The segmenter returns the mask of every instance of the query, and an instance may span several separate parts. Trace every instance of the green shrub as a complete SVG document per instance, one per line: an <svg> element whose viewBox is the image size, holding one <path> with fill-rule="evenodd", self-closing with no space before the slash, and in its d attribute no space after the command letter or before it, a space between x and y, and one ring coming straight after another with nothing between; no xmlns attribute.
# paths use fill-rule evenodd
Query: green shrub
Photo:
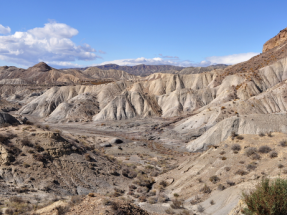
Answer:
<svg viewBox="0 0 287 215"><path fill-rule="evenodd" d="M261 215L265 214L280 215L285 215L287 210L287 180L285 179L278 178L272 181L269 179L265 178L257 185L255 189L248 193L242 193L243 199L247 206L244 210L244 214L254 214Z"/></svg>

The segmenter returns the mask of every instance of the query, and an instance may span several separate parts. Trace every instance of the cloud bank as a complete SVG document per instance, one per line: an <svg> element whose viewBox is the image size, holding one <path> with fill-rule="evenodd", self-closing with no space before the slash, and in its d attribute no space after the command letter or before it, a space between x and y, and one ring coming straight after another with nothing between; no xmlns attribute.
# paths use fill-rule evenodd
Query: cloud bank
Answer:
<svg viewBox="0 0 287 215"><path fill-rule="evenodd" d="M10 27L4 27L4 26L0 24L0 34L9 34L11 31Z"/></svg>
<svg viewBox="0 0 287 215"><path fill-rule="evenodd" d="M185 67L193 65L190 61L181 61L167 60L159 57L153 58L147 59L149 58L139 57L141 58L131 59L124 59L109 61L104 62L99 65L110 64L116 64L122 66L133 66L141 64L152 65L172 65Z"/></svg>
<svg viewBox="0 0 287 215"><path fill-rule="evenodd" d="M208 57L204 60L198 63L193 62L189 60L180 60L176 55L175 57L171 56L164 56L160 54L158 54L162 57L150 58L146 58L142 57L134 59L122 59L110 61L107 61L100 64L100 65L111 64L116 64L122 66L133 66L141 64L152 65L171 65L185 67L197 66L195 67L204 66L208 66L218 64L226 64L231 65L246 61L255 56L259 54L260 53L256 53L250 52L252 53L232 54L234 55L222 56L216 56Z"/></svg>
<svg viewBox="0 0 287 215"><path fill-rule="evenodd" d="M226 64L231 65L239 63L246 61L255 56L259 54L260 53L249 52L251 53L246 53L236 54L224 56L216 56L208 57L203 61L200 63L203 64L209 65L216 64Z"/></svg>
<svg viewBox="0 0 287 215"><path fill-rule="evenodd" d="M78 30L71 27L63 23L50 22L44 25L44 27L31 29L26 32L16 32L12 35L0 36L0 59L9 62L11 62L26 66L31 66L41 61L50 62L54 62L55 65L64 65L77 60L82 60L87 61L94 60L99 57L93 52L97 52L89 44L77 45L70 39L78 34ZM0 33L10 33L11 29L9 27L5 28L0 24Z"/></svg>

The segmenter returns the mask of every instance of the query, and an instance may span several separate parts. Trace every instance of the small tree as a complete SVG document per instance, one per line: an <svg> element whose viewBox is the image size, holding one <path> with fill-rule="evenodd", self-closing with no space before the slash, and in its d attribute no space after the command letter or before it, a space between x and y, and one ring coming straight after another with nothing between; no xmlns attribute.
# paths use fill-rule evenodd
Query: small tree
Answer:
<svg viewBox="0 0 287 215"><path fill-rule="evenodd" d="M287 180L285 179L278 178L272 181L265 178L256 186L256 189L248 193L243 192L243 200L247 206L244 210L244 214L255 215L267 215L265 214L274 215L285 215L287 210Z"/></svg>

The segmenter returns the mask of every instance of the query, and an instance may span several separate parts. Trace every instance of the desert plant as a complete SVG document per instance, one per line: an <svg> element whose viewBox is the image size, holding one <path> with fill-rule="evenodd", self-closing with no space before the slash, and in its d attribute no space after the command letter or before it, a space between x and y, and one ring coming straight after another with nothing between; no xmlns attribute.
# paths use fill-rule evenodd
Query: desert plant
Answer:
<svg viewBox="0 0 287 215"><path fill-rule="evenodd" d="M164 187L168 187L166 186L168 185L166 181L162 180L159 184Z"/></svg>
<svg viewBox="0 0 287 215"><path fill-rule="evenodd" d="M211 189L205 184L203 188L200 189L200 192L207 193L211 193Z"/></svg>
<svg viewBox="0 0 287 215"><path fill-rule="evenodd" d="M177 198L175 199L173 199L172 202L171 207L174 209L179 209L183 207L183 200L181 200Z"/></svg>
<svg viewBox="0 0 287 215"><path fill-rule="evenodd" d="M230 186L234 186L235 184L235 182L227 180L226 183Z"/></svg>
<svg viewBox="0 0 287 215"><path fill-rule="evenodd" d="M260 160L261 158L261 156L259 154L255 153L256 154L253 154L249 157L253 160Z"/></svg>
<svg viewBox="0 0 287 215"><path fill-rule="evenodd" d="M85 160L90 161L93 159L91 157L87 152L84 156Z"/></svg>
<svg viewBox="0 0 287 215"><path fill-rule="evenodd" d="M270 147L265 145L266 146L263 146L259 147L258 152L261 153L268 153L272 150L271 149Z"/></svg>
<svg viewBox="0 0 287 215"><path fill-rule="evenodd" d="M220 181L220 178L218 176L214 175L215 176L211 176L209 179L209 181L210 181L215 184L219 181Z"/></svg>
<svg viewBox="0 0 287 215"><path fill-rule="evenodd" d="M172 195L176 198L180 197L179 196L179 194L175 193Z"/></svg>
<svg viewBox="0 0 287 215"><path fill-rule="evenodd" d="M279 143L280 146L285 147L287 146L287 140L281 140Z"/></svg>
<svg viewBox="0 0 287 215"><path fill-rule="evenodd" d="M262 132L261 131L258 135L261 137L265 136L266 135Z"/></svg>
<svg viewBox="0 0 287 215"><path fill-rule="evenodd" d="M230 136L233 141L235 137L239 135L237 133L233 131L232 133L231 131L231 136Z"/></svg>
<svg viewBox="0 0 287 215"><path fill-rule="evenodd" d="M217 189L221 191L225 189L225 186L221 184L219 184Z"/></svg>
<svg viewBox="0 0 287 215"><path fill-rule="evenodd" d="M182 211L177 215L190 215L190 212L188 210L184 210Z"/></svg>
<svg viewBox="0 0 287 215"><path fill-rule="evenodd" d="M257 152L257 149L254 147L250 147L245 150L245 154L249 157Z"/></svg>
<svg viewBox="0 0 287 215"><path fill-rule="evenodd" d="M239 170L235 172L235 174L243 176L243 175L247 175L249 173L243 170Z"/></svg>
<svg viewBox="0 0 287 215"><path fill-rule="evenodd" d="M278 157L278 153L274 151L272 151L272 153L271 151L269 155L271 159L272 158Z"/></svg>
<svg viewBox="0 0 287 215"><path fill-rule="evenodd" d="M262 214L285 215L287 210L287 200L286 202L287 194L287 180L285 179L278 178L272 181L267 178L263 178L261 182L257 185L255 189L247 193L245 191L242 195L243 200L247 206L244 210L245 214L256 214L260 215Z"/></svg>
<svg viewBox="0 0 287 215"><path fill-rule="evenodd" d="M278 168L280 168L280 169L284 167L284 165L280 164L278 164Z"/></svg>
<svg viewBox="0 0 287 215"><path fill-rule="evenodd" d="M231 146L231 150L236 151L240 151L241 150L241 146L238 144L234 144Z"/></svg>
<svg viewBox="0 0 287 215"><path fill-rule="evenodd" d="M272 132L271 131L266 133L268 137L272 137Z"/></svg>
<svg viewBox="0 0 287 215"><path fill-rule="evenodd" d="M170 208L169 208L164 211L168 214L175 214L175 212Z"/></svg>
<svg viewBox="0 0 287 215"><path fill-rule="evenodd" d="M191 200L190 203L191 205L195 205L201 202L201 198L197 195L194 197L195 198Z"/></svg>
<svg viewBox="0 0 287 215"><path fill-rule="evenodd" d="M226 170L224 171L228 171L226 172L230 171L230 169L232 168L228 167L223 168Z"/></svg>
<svg viewBox="0 0 287 215"><path fill-rule="evenodd" d="M33 145L30 140L26 137L24 137L21 141L21 145L24 146L33 147Z"/></svg>
<svg viewBox="0 0 287 215"><path fill-rule="evenodd" d="M225 157L220 158L223 160L224 160L228 159Z"/></svg>
<svg viewBox="0 0 287 215"><path fill-rule="evenodd" d="M146 196L144 195L142 196L141 196L138 198L139 202L146 202L147 200Z"/></svg>
<svg viewBox="0 0 287 215"><path fill-rule="evenodd" d="M255 170L257 167L255 163L252 163L248 164L246 168L247 168L248 171Z"/></svg>
<svg viewBox="0 0 287 215"><path fill-rule="evenodd" d="M222 151L218 154L222 155L226 153L225 151Z"/></svg>
<svg viewBox="0 0 287 215"><path fill-rule="evenodd" d="M210 203L212 205L216 204L215 203L214 200L211 200Z"/></svg>
<svg viewBox="0 0 287 215"><path fill-rule="evenodd" d="M134 169L130 168L126 167L128 168L123 168L122 171L122 175L129 178L135 178L137 175L137 173Z"/></svg>
<svg viewBox="0 0 287 215"><path fill-rule="evenodd" d="M243 136L239 135L236 137L236 139L241 140L245 139L244 138Z"/></svg>

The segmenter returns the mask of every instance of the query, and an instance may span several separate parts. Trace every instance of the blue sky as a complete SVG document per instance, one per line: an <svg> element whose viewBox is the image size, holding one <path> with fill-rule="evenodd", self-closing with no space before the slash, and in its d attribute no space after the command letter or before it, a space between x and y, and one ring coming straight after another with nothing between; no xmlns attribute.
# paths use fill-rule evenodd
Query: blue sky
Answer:
<svg viewBox="0 0 287 215"><path fill-rule="evenodd" d="M287 1L267 1L261 0L247 1L243 0L239 1L211 0L200 1L184 0L147 0L143 1L135 0L86 0L36 1L10 0L0 2L1 11L0 16L0 65L14 65L22 67L29 67L40 61L44 61L55 67L63 67L86 66L109 63L116 63L122 65L134 65L142 63L149 64L170 64L183 66L204 65L219 63L233 64L247 59L261 52L263 44L281 30L287 27L286 11Z"/></svg>

